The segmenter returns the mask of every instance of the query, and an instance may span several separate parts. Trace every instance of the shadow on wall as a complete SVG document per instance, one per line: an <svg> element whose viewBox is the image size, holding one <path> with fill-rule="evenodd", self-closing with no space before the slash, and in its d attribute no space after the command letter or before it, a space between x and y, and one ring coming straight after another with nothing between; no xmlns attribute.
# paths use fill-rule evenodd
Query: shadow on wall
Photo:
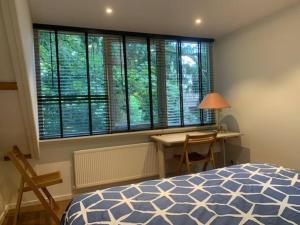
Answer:
<svg viewBox="0 0 300 225"><path fill-rule="evenodd" d="M239 138L234 138L226 140L226 144L225 149L226 147L226 161L227 165L239 164L246 163L250 162L250 149L243 146L242 145L241 137L237 137ZM226 115L222 120L221 123L222 123L226 124L227 130L238 132L241 132L237 121L234 116L230 115Z"/></svg>

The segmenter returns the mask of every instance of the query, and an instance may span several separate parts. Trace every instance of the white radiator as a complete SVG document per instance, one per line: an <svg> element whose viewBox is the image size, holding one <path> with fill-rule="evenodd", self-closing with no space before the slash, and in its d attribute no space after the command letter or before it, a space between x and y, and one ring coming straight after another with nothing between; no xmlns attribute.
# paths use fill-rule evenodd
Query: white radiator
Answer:
<svg viewBox="0 0 300 225"><path fill-rule="evenodd" d="M101 148L85 150L75 151L74 154L75 182L76 188L81 188L110 183L124 181L158 175L158 163L155 144L151 142L149 143L144 143L129 145L118 146Z"/></svg>

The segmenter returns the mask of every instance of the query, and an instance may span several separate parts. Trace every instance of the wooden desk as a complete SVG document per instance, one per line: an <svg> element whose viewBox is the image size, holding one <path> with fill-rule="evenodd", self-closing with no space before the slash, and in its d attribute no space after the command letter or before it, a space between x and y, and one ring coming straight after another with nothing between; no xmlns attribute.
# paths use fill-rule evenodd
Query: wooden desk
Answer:
<svg viewBox="0 0 300 225"><path fill-rule="evenodd" d="M181 144L183 144L185 140L187 134L192 135L198 135L210 133L212 131L195 131L191 132L178 133L159 135L151 136L151 139L157 143L158 154L159 166L159 177L164 179L165 175L165 146L171 146ZM217 134L217 140L221 142L221 146L223 154L223 161L225 167L226 165L226 161L225 140L229 138L239 137L243 135L239 132L221 132Z"/></svg>

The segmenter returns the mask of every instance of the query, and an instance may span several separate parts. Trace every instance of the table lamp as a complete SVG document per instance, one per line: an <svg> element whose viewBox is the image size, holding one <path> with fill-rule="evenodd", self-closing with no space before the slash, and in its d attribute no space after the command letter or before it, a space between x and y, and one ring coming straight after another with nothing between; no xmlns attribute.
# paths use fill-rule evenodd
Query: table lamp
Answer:
<svg viewBox="0 0 300 225"><path fill-rule="evenodd" d="M212 92L212 93L207 94L199 105L198 108L203 109L215 109L216 111L217 123L217 127L218 131L221 131L220 120L220 115L221 109L225 108L229 108L230 106L226 100L220 94L216 92Z"/></svg>

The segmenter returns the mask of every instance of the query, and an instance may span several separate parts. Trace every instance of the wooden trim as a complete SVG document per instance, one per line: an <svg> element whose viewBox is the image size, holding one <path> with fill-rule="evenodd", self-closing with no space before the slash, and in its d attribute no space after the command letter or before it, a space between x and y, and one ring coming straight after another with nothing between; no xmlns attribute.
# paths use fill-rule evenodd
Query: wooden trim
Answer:
<svg viewBox="0 0 300 225"><path fill-rule="evenodd" d="M24 157L27 159L31 159L32 157L32 155L30 154L24 154ZM4 161L11 161L9 157L10 156L4 156Z"/></svg>
<svg viewBox="0 0 300 225"><path fill-rule="evenodd" d="M0 82L0 90L18 90L17 83L15 82Z"/></svg>

